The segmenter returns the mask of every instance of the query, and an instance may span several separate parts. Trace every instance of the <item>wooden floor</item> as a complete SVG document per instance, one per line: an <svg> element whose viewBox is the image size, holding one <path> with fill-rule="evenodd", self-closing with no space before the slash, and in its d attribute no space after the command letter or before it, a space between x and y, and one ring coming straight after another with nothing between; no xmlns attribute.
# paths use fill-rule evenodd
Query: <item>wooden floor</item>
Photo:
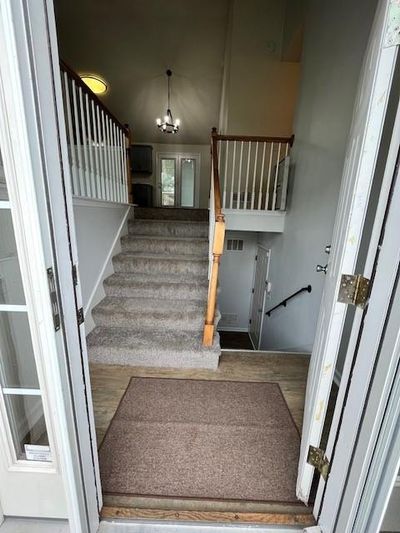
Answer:
<svg viewBox="0 0 400 533"><path fill-rule="evenodd" d="M163 369L144 367L123 367L110 365L92 364L90 369L97 438L99 447L131 377L152 377L260 382L265 381L279 383L294 420L301 433L305 392L309 359L306 355L260 354L253 352L233 352L225 351L221 357L219 367L216 371L192 369ZM137 498L122 495L116 496L104 495L103 517L122 516L133 518L150 517L154 519L169 519L173 516L188 520L197 519L232 522L241 521L295 524L312 524L312 519L309 508L297 505L282 505L245 502L211 502L148 498ZM197 518L193 513L201 514L202 518ZM204 518L208 513L211 518Z"/></svg>

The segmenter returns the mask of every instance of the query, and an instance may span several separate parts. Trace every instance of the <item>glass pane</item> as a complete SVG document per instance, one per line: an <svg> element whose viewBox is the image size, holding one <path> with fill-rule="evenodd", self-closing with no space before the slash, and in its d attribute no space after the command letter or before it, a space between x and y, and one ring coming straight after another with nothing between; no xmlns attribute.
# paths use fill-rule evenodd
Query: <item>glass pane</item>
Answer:
<svg viewBox="0 0 400 533"><path fill-rule="evenodd" d="M17 457L20 460L26 459L41 460L50 460L48 449L49 444L41 397L32 395L4 395L5 403ZM29 448L29 445L34 445L38 448Z"/></svg>
<svg viewBox="0 0 400 533"><path fill-rule="evenodd" d="M8 195L7 188L5 180L5 176L3 164L2 160L1 151L0 152L0 201L4 200L7 201L8 199Z"/></svg>
<svg viewBox="0 0 400 533"><path fill-rule="evenodd" d="M195 159L186 158L181 160L181 207L194 207L194 198L195 176Z"/></svg>
<svg viewBox="0 0 400 533"><path fill-rule="evenodd" d="M161 159L161 202L162 206L175 206L175 159Z"/></svg>
<svg viewBox="0 0 400 533"><path fill-rule="evenodd" d="M23 290L20 270L15 241L14 232L11 216L11 211L8 209L0 209L0 304L24 304L25 300Z"/></svg>
<svg viewBox="0 0 400 533"><path fill-rule="evenodd" d="M38 380L31 339L30 329L26 312L14 312L0 311L0 379L2 387L18 387L38 389L39 385Z"/></svg>

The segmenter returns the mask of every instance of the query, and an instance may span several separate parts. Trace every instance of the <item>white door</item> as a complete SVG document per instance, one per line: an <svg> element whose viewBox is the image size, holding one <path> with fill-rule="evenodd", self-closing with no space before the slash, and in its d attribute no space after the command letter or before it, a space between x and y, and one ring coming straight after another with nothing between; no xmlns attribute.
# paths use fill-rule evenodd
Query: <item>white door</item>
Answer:
<svg viewBox="0 0 400 533"><path fill-rule="evenodd" d="M250 318L249 333L250 338L253 345L254 349L259 350L261 332L265 309L265 301L266 287L269 268L270 250L263 247L259 246L257 252L257 259L255 263L255 270L253 288L253 293Z"/></svg>
<svg viewBox="0 0 400 533"><path fill-rule="evenodd" d="M191 208L198 207L200 159L199 154L157 154L157 171L158 203L159 207L184 207Z"/></svg>
<svg viewBox="0 0 400 533"><path fill-rule="evenodd" d="M307 388L297 487L297 495L304 503L308 501L314 470L307 460L310 445L319 447L340 342L344 323L347 306L338 302L338 295L342 274L354 274L381 137L397 54L397 47L385 47L385 40L388 18L389 0L384 0L379 3L367 50L355 105L352 126L349 138L329 261L313 350L311 357Z"/></svg>
<svg viewBox="0 0 400 533"><path fill-rule="evenodd" d="M96 458L93 454L90 431L92 410L86 368L82 364L81 351L85 349L78 322L79 293L74 286L73 264L76 258L74 228L68 225L71 209L70 177L67 163L68 157L64 124L53 6L52 1L2 0L0 6L0 146L4 170L0 174L0 349L0 502L4 515L52 518L68 518L71 531L85 533L96 531L99 522L96 495Z"/></svg>

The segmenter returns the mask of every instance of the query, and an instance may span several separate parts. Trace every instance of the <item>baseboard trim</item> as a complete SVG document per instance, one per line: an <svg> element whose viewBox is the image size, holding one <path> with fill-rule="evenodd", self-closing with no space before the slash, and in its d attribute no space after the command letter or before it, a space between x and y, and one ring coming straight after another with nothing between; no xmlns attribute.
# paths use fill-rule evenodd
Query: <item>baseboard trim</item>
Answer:
<svg viewBox="0 0 400 533"><path fill-rule="evenodd" d="M126 212L122 219L121 223L117 231L114 239L110 247L107 255L97 279L84 310L85 315L90 312L93 299L97 291L99 286L102 282L104 278L105 271L112 257L113 251L120 237L123 228L129 215L131 210L131 206L127 206ZM114 206L117 204L113 204Z"/></svg>
<svg viewBox="0 0 400 533"><path fill-rule="evenodd" d="M263 355L267 356L274 355L296 355L310 357L310 352L298 352L294 351L274 350L250 350L236 349L224 348L220 350L223 352L235 352L250 356L255 355Z"/></svg>

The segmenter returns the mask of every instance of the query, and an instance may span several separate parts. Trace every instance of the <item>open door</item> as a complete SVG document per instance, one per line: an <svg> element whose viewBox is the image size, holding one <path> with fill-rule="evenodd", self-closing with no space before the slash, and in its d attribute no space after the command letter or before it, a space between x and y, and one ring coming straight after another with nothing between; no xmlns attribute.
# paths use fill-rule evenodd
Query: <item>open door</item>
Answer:
<svg viewBox="0 0 400 533"><path fill-rule="evenodd" d="M4 177L0 169L0 268L4 268L0 300L0 498L4 515L68 519L71 532L94 533L98 528L101 503L97 458L85 341L82 325L81 301L72 211L72 201L55 24L52 0L1 0L0 10L0 145L4 167Z"/></svg>
<svg viewBox="0 0 400 533"><path fill-rule="evenodd" d="M397 47L388 39L391 2L387 0L381 0L378 5L361 74L358 92L355 103L353 120L348 142L339 200L330 252L315 341L310 363L307 387L297 486L297 495L303 502L308 503L315 468L308 462L310 449L319 449L335 368L336 361L343 330L347 307L346 303L339 302L339 291L344 281L343 275L353 276L360 273L355 271L370 195L387 109L397 55ZM358 287L359 278L350 277L349 282L355 284L349 288ZM340 408L337 402L336 409Z"/></svg>

